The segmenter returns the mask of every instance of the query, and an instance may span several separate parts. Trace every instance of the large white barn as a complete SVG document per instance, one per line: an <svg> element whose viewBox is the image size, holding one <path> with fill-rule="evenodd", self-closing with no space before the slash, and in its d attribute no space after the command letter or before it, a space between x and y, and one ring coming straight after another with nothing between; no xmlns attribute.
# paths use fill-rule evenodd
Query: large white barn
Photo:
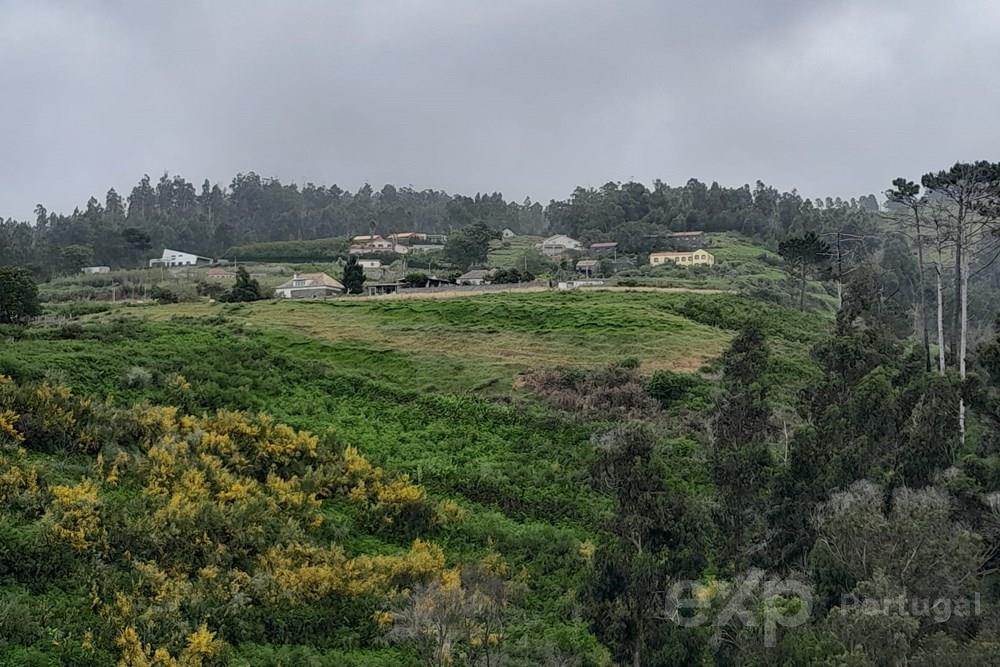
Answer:
<svg viewBox="0 0 1000 667"><path fill-rule="evenodd" d="M158 266L173 267L192 266L205 265L214 263L213 259L190 253L168 249L164 249L161 258L154 258L149 260L149 266L154 267Z"/></svg>

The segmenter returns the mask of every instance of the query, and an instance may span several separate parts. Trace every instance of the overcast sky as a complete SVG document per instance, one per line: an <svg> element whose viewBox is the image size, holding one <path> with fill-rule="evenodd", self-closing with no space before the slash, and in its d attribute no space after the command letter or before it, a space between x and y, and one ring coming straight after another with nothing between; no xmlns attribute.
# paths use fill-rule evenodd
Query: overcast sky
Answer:
<svg viewBox="0 0 1000 667"><path fill-rule="evenodd" d="M386 182L465 193L500 190L511 200L565 198L575 185L659 178L676 185L691 177L733 185L763 181L810 196L878 193L897 175L917 176L959 160L1000 158L1000 2L907 0L553 1L182 1L177 2L0 0L0 217L30 218L36 202L64 212L113 186L125 195L142 174L178 173L191 180L227 183L236 172L251 170L287 181L379 187Z"/></svg>

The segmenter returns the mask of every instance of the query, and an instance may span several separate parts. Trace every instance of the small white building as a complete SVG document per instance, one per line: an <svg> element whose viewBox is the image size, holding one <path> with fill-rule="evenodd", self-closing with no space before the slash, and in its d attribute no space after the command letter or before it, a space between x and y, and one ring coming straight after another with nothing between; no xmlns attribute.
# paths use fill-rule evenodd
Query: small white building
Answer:
<svg viewBox="0 0 1000 667"><path fill-rule="evenodd" d="M356 237L351 240L355 242L349 247L349 253L356 255L361 254L384 253L390 253L405 254L409 252L409 247L384 238L379 235L374 237ZM358 239L368 239L359 244Z"/></svg>
<svg viewBox="0 0 1000 667"><path fill-rule="evenodd" d="M566 235L554 235L543 240L540 246L542 253L548 256L559 256L570 250L578 250L583 246L580 242Z"/></svg>
<svg viewBox="0 0 1000 667"><path fill-rule="evenodd" d="M514 231L509 228L504 228L501 233L502 239L506 240L512 238L516 235Z"/></svg>
<svg viewBox="0 0 1000 667"><path fill-rule="evenodd" d="M362 268L367 269L381 269L383 265L381 260L377 259L359 259L358 263Z"/></svg>
<svg viewBox="0 0 1000 667"><path fill-rule="evenodd" d="M110 272L110 267L106 266L90 266L86 267L82 267L80 271L84 274L102 274Z"/></svg>
<svg viewBox="0 0 1000 667"><path fill-rule="evenodd" d="M325 273L303 273L293 275L292 279L278 286L274 293L276 297L293 299L314 298L322 298L339 295L345 290L344 285Z"/></svg>
<svg viewBox="0 0 1000 667"><path fill-rule="evenodd" d="M568 290L583 287L595 287L602 286L605 284L603 280L577 280L575 281L562 281L557 284L557 289L562 290Z"/></svg>
<svg viewBox="0 0 1000 667"><path fill-rule="evenodd" d="M467 272L458 277L457 282L460 285L467 285L478 286L490 283L493 275L493 271L486 269L475 269Z"/></svg>
<svg viewBox="0 0 1000 667"><path fill-rule="evenodd" d="M215 262L212 258L205 257L190 253L168 249L164 249L161 257L150 259L149 264L150 267L162 266L167 267L177 267L207 265Z"/></svg>
<svg viewBox="0 0 1000 667"><path fill-rule="evenodd" d="M410 250L414 253L425 253L438 251L442 251L444 248L444 246L439 244L414 244L409 246Z"/></svg>

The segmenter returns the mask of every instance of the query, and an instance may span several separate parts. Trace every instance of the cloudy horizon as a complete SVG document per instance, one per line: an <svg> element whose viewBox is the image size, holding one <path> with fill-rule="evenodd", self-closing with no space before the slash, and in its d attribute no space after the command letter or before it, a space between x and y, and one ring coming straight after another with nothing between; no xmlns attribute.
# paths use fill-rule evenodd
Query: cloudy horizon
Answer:
<svg viewBox="0 0 1000 667"><path fill-rule="evenodd" d="M880 194L899 174L912 178L960 160L999 159L1000 129L993 119L1000 95L988 82L1000 65L1000 5L972 0L956 8L926 2L831 0L820 2L587 2L507 3L385 2L290 3L183 2L160 6L118 1L69 3L0 0L0 88L5 94L0 116L0 218L30 219L35 203L63 213L114 186L124 196L145 172L156 178L166 170L199 184L205 178L226 186L235 173L251 171L288 182L380 187L385 183L466 194L500 191L510 200L566 198L574 187L629 180L683 184L689 177L733 187L758 180L811 197Z"/></svg>

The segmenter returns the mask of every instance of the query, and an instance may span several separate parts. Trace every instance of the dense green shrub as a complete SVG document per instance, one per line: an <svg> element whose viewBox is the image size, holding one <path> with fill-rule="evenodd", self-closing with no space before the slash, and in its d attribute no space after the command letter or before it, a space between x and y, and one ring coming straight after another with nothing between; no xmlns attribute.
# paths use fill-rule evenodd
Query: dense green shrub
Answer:
<svg viewBox="0 0 1000 667"><path fill-rule="evenodd" d="M412 272L405 275L403 280L411 287L419 288L426 287L428 282L428 276L426 273L418 272Z"/></svg>
<svg viewBox="0 0 1000 667"><path fill-rule="evenodd" d="M150 290L149 294L152 299L162 304L177 303L179 298L174 292L168 288L157 285Z"/></svg>
<svg viewBox="0 0 1000 667"><path fill-rule="evenodd" d="M647 382L647 389L651 396L660 402L661 406L668 407L682 402L692 407L704 406L710 392L711 384L705 380L695 375L677 373L665 370L654 372Z"/></svg>
<svg viewBox="0 0 1000 667"><path fill-rule="evenodd" d="M105 301L73 301L68 303L58 304L50 304L46 305L44 311L48 314L64 317L74 318L106 312L112 309L112 303Z"/></svg>

